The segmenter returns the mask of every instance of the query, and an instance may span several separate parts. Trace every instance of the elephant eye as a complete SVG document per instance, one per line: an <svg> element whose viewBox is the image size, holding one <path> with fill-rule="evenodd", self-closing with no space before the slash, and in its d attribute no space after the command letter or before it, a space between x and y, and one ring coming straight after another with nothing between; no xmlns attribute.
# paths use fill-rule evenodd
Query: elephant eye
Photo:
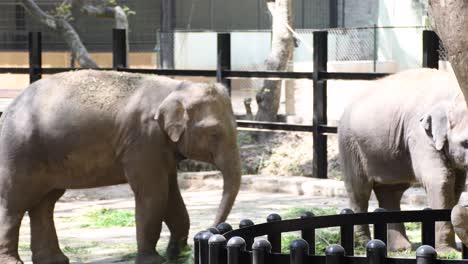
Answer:
<svg viewBox="0 0 468 264"><path fill-rule="evenodd" d="M461 142L461 146L464 148L468 148L468 140L464 140Z"/></svg>

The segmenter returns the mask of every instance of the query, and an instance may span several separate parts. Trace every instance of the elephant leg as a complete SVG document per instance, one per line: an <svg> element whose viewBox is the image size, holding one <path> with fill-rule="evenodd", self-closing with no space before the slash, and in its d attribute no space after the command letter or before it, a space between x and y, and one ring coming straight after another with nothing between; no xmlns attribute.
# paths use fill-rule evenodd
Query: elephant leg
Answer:
<svg viewBox="0 0 468 264"><path fill-rule="evenodd" d="M401 184L397 185L385 185L381 186L377 185L373 188L379 203L379 207L383 208L389 211L401 211L400 203L402 196L405 191L410 186L407 184ZM403 223L392 223L388 225L388 249L391 251L395 251L411 249L411 244L406 234L405 228Z"/></svg>
<svg viewBox="0 0 468 264"><path fill-rule="evenodd" d="M0 207L0 263L5 264L21 264L23 263L20 258L18 252L19 235L19 231L24 212L13 211L8 209L8 207L2 204Z"/></svg>
<svg viewBox="0 0 468 264"><path fill-rule="evenodd" d="M167 209L164 220L170 231L171 237L167 249L166 253L169 259L176 259L179 254L183 248L187 245L187 241L190 225L189 216L183 200L178 186L177 177L177 173L175 172L169 176L169 200L168 200L170 204Z"/></svg>
<svg viewBox="0 0 468 264"><path fill-rule="evenodd" d="M455 176L456 176L455 180L455 184L454 189L455 187L454 193L455 197L454 197L456 205L459 202L461 195L465 189L466 177L466 172L462 170L455 170Z"/></svg>
<svg viewBox="0 0 468 264"><path fill-rule="evenodd" d="M64 194L65 190L53 190L46 195L39 203L29 210L31 233L31 246L33 263L48 264L68 264L69 260L60 249L55 227L53 217L53 213L56 201Z"/></svg>

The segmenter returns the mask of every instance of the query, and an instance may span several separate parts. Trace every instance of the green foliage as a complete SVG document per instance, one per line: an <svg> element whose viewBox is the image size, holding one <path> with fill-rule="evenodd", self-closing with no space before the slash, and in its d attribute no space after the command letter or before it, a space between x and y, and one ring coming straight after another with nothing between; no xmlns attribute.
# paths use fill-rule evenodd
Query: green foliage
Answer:
<svg viewBox="0 0 468 264"><path fill-rule="evenodd" d="M86 218L85 223L80 227L87 228L99 228L120 227L126 227L135 226L134 217L135 219L134 213L130 211L124 210L108 209L105 208L93 211L86 214L85 217Z"/></svg>
<svg viewBox="0 0 468 264"><path fill-rule="evenodd" d="M127 17L132 15L136 15L136 12L130 9L128 6L124 5L123 4L122 8Z"/></svg>
<svg viewBox="0 0 468 264"><path fill-rule="evenodd" d="M179 256L176 260L163 262L165 263L163 264L192 264L193 262L193 258L192 249L190 246L186 246L181 252ZM135 259L137 254L136 252L132 252L123 256L120 260L120 261L124 262L131 261ZM165 252L161 256L167 259L167 256Z"/></svg>
<svg viewBox="0 0 468 264"><path fill-rule="evenodd" d="M68 4L61 4L54 7L56 8L48 12L51 16L64 18L65 19L68 21L73 21L74 18L71 15L71 13L72 5Z"/></svg>
<svg viewBox="0 0 468 264"><path fill-rule="evenodd" d="M238 131L237 138L237 142L238 146L248 145L256 143L252 136L251 133L252 132L244 131Z"/></svg>
<svg viewBox="0 0 468 264"><path fill-rule="evenodd" d="M281 213L282 218L285 219L292 219L299 218L304 212L309 211L313 212L315 216L332 215L336 214L338 213L338 209L334 207L322 207L324 208L312 207L308 208L304 207L294 207L286 210Z"/></svg>
<svg viewBox="0 0 468 264"><path fill-rule="evenodd" d="M406 230L409 231L417 231L421 230L421 223L419 222L406 222L408 223L404 223L405 227Z"/></svg>

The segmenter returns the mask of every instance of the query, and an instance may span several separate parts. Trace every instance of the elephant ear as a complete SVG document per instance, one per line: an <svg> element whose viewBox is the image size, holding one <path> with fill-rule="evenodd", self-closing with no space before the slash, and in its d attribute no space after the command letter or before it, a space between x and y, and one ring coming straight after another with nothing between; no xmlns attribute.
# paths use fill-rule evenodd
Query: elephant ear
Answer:
<svg viewBox="0 0 468 264"><path fill-rule="evenodd" d="M157 120L161 128L166 132L170 139L174 142L178 142L182 135L186 129L188 120L188 115L186 110L184 106L181 101L171 96L170 96L164 100L160 106L154 118L156 120Z"/></svg>
<svg viewBox="0 0 468 264"><path fill-rule="evenodd" d="M420 119L421 124L425 130L427 135L432 138L436 149L439 151L443 149L444 145L447 140L448 127L449 125L447 116L447 106L444 104L439 104L434 106L431 110Z"/></svg>

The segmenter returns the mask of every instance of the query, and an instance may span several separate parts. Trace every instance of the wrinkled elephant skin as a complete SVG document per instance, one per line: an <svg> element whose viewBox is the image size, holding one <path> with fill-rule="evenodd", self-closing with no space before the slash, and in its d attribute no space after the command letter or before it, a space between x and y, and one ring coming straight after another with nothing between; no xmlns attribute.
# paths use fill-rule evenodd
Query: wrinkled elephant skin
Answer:
<svg viewBox="0 0 468 264"><path fill-rule="evenodd" d="M467 247L468 247L468 207L464 207L460 205L456 205L452 210L451 215L451 221L454 228L456 234L460 239L463 244Z"/></svg>
<svg viewBox="0 0 468 264"><path fill-rule="evenodd" d="M224 221L231 210L240 185L240 163L236 137L236 124L229 97L225 88L217 84L206 84L175 80L163 77L107 71L82 70L53 75L34 83L15 99L1 117L0 138L0 258L1 264L22 263L18 255L18 235L21 221L26 211L30 216L32 258L34 263L51 263L60 264L70 262L60 249L53 220L54 205L67 189L98 187L129 182L134 193L135 203L137 250L136 263L160 263L164 259L154 250L160 234L162 222L166 223L171 233L168 252L171 259L186 244L189 228L189 217L177 184L176 158L181 156L211 163L221 170L224 180L223 196L213 222L218 223Z"/></svg>
<svg viewBox="0 0 468 264"><path fill-rule="evenodd" d="M375 192L380 207L390 210L400 210L400 201L404 191L414 183L419 182L425 187L429 207L436 209L450 209L457 204L464 187L468 165L468 112L456 80L452 74L430 69L418 69L406 71L372 82L367 90L354 99L346 108L339 123L339 147L345 184L350 200L350 207L356 212L366 212L371 191ZM398 250L407 249L411 247L402 224L389 224L388 237L390 250ZM439 250L455 248L454 232L450 222L441 222L437 224L436 246ZM358 226L356 232L362 242L370 238L368 226Z"/></svg>

